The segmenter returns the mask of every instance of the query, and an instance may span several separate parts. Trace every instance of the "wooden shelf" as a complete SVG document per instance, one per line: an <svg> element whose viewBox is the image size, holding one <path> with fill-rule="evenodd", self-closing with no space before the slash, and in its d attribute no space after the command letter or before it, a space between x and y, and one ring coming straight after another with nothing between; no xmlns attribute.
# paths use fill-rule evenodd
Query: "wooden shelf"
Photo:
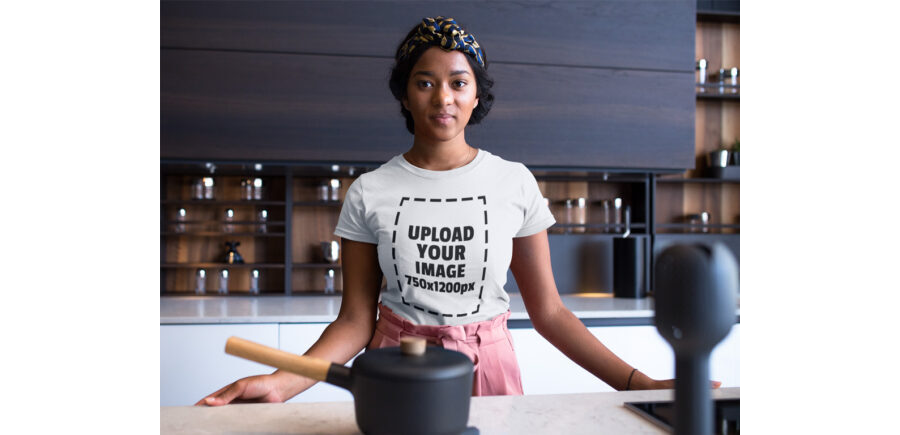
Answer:
<svg viewBox="0 0 900 435"><path fill-rule="evenodd" d="M687 183L708 184L731 183L740 183L740 179L729 179L707 178L657 178L657 183Z"/></svg>
<svg viewBox="0 0 900 435"><path fill-rule="evenodd" d="M327 269L341 269L341 265L338 263L293 263L291 268L304 269L324 268Z"/></svg>
<svg viewBox="0 0 900 435"><path fill-rule="evenodd" d="M233 268L266 269L273 269L284 268L284 263L253 263L233 264L206 262L199 262L197 263L162 263L161 268L201 268L218 269Z"/></svg>
<svg viewBox="0 0 900 435"><path fill-rule="evenodd" d="M229 224L234 225L271 225L282 226L286 223L283 221L237 221L225 222L221 220L199 220L171 221L163 221L163 225L176 225L180 224L191 225L225 225Z"/></svg>
<svg viewBox="0 0 900 435"><path fill-rule="evenodd" d="M228 206L285 206L285 201L253 200L208 200L192 199L190 200L161 200L161 205L205 205Z"/></svg>
<svg viewBox="0 0 900 435"><path fill-rule="evenodd" d="M264 233L252 232L234 232L232 233L208 231L204 232L182 232L166 231L161 233L162 236L175 236L198 237L217 237L221 236L228 237L284 237L286 233L278 233L270 232Z"/></svg>
<svg viewBox="0 0 900 435"><path fill-rule="evenodd" d="M317 206L338 207L344 203L341 201L298 201L293 203L293 207L313 207Z"/></svg>

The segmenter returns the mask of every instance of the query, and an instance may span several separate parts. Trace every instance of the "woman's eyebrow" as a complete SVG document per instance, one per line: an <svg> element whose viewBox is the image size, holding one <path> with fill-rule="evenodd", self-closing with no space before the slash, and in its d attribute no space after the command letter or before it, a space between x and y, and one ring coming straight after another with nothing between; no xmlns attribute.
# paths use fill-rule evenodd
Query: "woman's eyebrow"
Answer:
<svg viewBox="0 0 900 435"><path fill-rule="evenodd" d="M430 77L434 76L434 73L430 71L426 71L422 70L423 71L418 71L413 74L413 76L420 75L428 76ZM457 71L452 71L450 74L451 76L465 74L469 74L469 72L465 70L455 70Z"/></svg>

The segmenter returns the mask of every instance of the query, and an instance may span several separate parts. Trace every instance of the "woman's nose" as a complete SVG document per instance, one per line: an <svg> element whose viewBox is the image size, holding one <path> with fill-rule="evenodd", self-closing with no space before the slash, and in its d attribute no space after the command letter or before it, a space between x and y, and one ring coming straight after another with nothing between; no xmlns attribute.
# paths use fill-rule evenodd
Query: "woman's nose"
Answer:
<svg viewBox="0 0 900 435"><path fill-rule="evenodd" d="M433 102L436 106L442 106L446 105L451 104L453 100L453 96L451 91L445 86L439 86L434 93Z"/></svg>

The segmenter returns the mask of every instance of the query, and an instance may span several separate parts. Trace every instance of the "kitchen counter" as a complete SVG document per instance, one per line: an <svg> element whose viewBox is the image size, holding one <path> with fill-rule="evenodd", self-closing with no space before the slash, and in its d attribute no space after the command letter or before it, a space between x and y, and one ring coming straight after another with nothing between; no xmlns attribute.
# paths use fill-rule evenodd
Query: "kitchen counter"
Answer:
<svg viewBox="0 0 900 435"><path fill-rule="evenodd" d="M160 324L216 324L239 323L329 323L336 319L341 303L341 295L322 295L306 296L290 296L195 296L160 297ZM611 322L610 324L651 324L653 315L653 298L634 299L614 298L608 293L589 293L561 295L564 304L579 318ZM510 327L515 327L517 323L529 323L522 296L518 293L510 293Z"/></svg>
<svg viewBox="0 0 900 435"><path fill-rule="evenodd" d="M623 406L624 402L641 401L672 400L674 390L653 390L601 393L472 397L469 425L478 428L481 434L594 434L598 433L635 434L662 434L666 432ZM320 403L254 404L229 405L221 407L160 407L160 434L249 433L336 434L358 434L352 401ZM713 391L712 398L740 398L740 388L724 388Z"/></svg>

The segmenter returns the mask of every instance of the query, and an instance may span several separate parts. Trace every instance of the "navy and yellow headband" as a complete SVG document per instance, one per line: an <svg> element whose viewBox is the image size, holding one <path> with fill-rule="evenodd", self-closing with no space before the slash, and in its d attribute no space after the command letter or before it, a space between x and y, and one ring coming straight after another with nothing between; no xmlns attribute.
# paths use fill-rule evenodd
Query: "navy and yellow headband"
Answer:
<svg viewBox="0 0 900 435"><path fill-rule="evenodd" d="M434 18L424 18L412 36L402 44L398 56L398 60L406 59L416 48L425 45L432 45L436 40L445 51L458 50L470 56L485 68L483 52L473 35L466 33L464 29L457 24L453 18L446 18L439 16Z"/></svg>

